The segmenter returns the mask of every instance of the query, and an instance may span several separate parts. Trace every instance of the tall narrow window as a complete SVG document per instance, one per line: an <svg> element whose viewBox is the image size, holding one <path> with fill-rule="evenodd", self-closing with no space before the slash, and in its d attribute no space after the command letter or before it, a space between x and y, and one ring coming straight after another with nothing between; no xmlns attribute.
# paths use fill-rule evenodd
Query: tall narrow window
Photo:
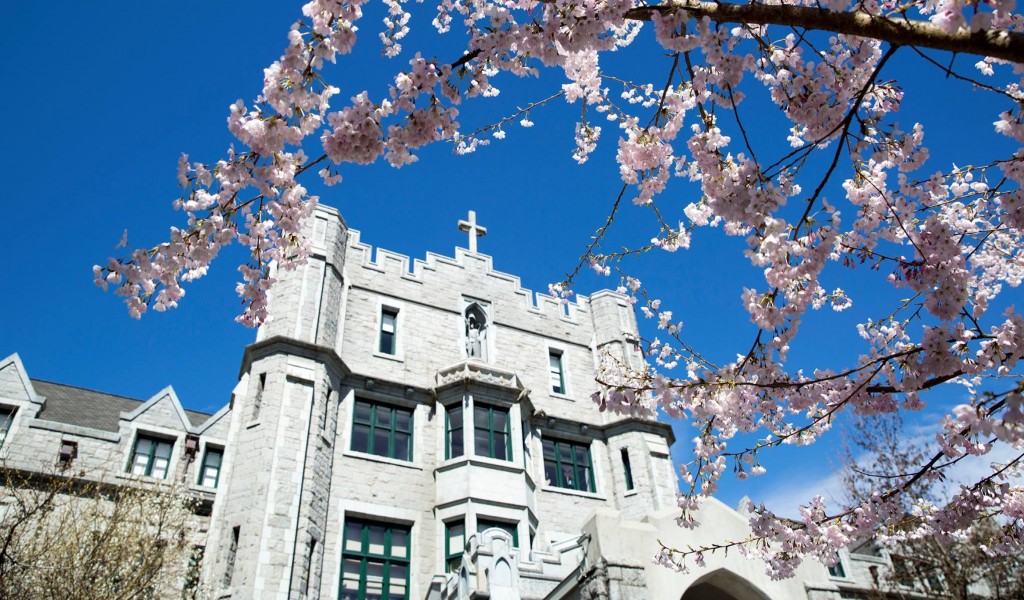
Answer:
<svg viewBox="0 0 1024 600"><path fill-rule="evenodd" d="M411 410L371 402L365 400L357 399L355 403L352 441L351 450L408 461L412 460L412 445L413 415Z"/></svg>
<svg viewBox="0 0 1024 600"><path fill-rule="evenodd" d="M465 523L463 519L445 524L446 534L445 559L447 572L457 572L461 565L462 556L464 552L466 539L465 532Z"/></svg>
<svg viewBox="0 0 1024 600"><path fill-rule="evenodd" d="M511 437L509 413L507 409L477 404L474 408L474 422L475 454L501 460L511 460Z"/></svg>
<svg viewBox="0 0 1024 600"><path fill-rule="evenodd" d="M406 526L355 519L348 519L345 525L343 545L341 590L338 600L404 600L408 599L410 554L409 546L410 529Z"/></svg>
<svg viewBox="0 0 1024 600"><path fill-rule="evenodd" d="M311 580L313 577L315 565L315 554L317 543L316 538L310 537L307 546L307 553L305 567L305 576L301 583L302 591L302 596L308 596Z"/></svg>
<svg viewBox="0 0 1024 600"><path fill-rule="evenodd" d="M186 571L182 595L184 600L199 600L199 588L201 573L202 563L205 551L205 547L200 545L194 545L192 549Z"/></svg>
<svg viewBox="0 0 1024 600"><path fill-rule="evenodd" d="M202 460L198 482L200 486L212 487L214 488L218 486L223 456L223 450L207 446Z"/></svg>
<svg viewBox="0 0 1024 600"><path fill-rule="evenodd" d="M593 476L593 469L588 445L546 438L543 441L543 448L545 476L550 485L557 487L584 491L595 492L595 486Z"/></svg>
<svg viewBox="0 0 1024 600"><path fill-rule="evenodd" d="M398 310L390 307L383 307L381 314L378 351L384 354L392 355L396 354L396 343Z"/></svg>
<svg viewBox="0 0 1024 600"><path fill-rule="evenodd" d="M166 479L168 473L173 446L173 442L139 434L136 440L129 465L129 472L134 475L147 476Z"/></svg>
<svg viewBox="0 0 1024 600"><path fill-rule="evenodd" d="M464 440L463 411L461 403L446 408L446 459L459 457L464 455Z"/></svg>
<svg viewBox="0 0 1024 600"><path fill-rule="evenodd" d="M329 408L331 401L332 389L328 387L325 393L324 400L322 408L319 412L318 418L319 424L319 431L322 435L326 433L327 422L328 418Z"/></svg>
<svg viewBox="0 0 1024 600"><path fill-rule="evenodd" d="M14 417L15 413L14 409L8 408L0 408L0 447L2 447L10 430Z"/></svg>
<svg viewBox="0 0 1024 600"><path fill-rule="evenodd" d="M235 526L232 530L232 535L225 562L225 570L223 580L223 587L231 587L240 534L240 526Z"/></svg>
<svg viewBox="0 0 1024 600"><path fill-rule="evenodd" d="M266 373L262 373L258 375L257 388L254 396L250 418L250 420L257 420L259 417L266 380Z"/></svg>
<svg viewBox="0 0 1024 600"><path fill-rule="evenodd" d="M563 366L562 353L557 351L553 350L549 352L550 385L552 393L564 394L566 390L565 385L564 371Z"/></svg>
<svg viewBox="0 0 1024 600"><path fill-rule="evenodd" d="M518 531L518 526L514 523L492 520L478 517L477 522L477 532L482 533L485 529L496 528L506 532L512 537L513 547L519 548Z"/></svg>
<svg viewBox="0 0 1024 600"><path fill-rule="evenodd" d="M634 485L629 455L627 448L621 448L621 456L624 472L626 490L629 491L634 489Z"/></svg>

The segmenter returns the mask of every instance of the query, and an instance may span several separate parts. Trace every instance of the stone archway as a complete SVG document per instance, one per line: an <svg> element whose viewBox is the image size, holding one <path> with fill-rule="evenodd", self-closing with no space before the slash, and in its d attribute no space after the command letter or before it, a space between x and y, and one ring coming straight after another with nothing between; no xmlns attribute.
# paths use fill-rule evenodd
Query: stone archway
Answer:
<svg viewBox="0 0 1024 600"><path fill-rule="evenodd" d="M681 600L771 600L768 596L751 583L742 577L725 569L719 569L700 578L684 592Z"/></svg>

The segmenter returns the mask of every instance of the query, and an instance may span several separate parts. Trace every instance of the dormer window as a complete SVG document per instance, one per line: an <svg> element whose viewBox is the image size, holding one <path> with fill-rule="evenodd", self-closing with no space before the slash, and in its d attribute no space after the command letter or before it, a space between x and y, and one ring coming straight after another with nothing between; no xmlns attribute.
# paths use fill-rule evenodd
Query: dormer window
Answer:
<svg viewBox="0 0 1024 600"><path fill-rule="evenodd" d="M152 477L166 480L169 470L170 462L174 442L141 434L136 439L129 465L129 471L132 475Z"/></svg>
<svg viewBox="0 0 1024 600"><path fill-rule="evenodd" d="M2 448L12 425L15 413L15 409L4 407L0 407L0 448Z"/></svg>

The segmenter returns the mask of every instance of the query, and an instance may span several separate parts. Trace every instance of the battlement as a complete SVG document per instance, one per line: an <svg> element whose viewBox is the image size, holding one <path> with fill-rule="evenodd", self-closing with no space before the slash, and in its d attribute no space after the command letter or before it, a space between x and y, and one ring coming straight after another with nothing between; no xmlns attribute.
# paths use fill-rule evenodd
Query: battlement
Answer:
<svg viewBox="0 0 1024 600"><path fill-rule="evenodd" d="M367 271L381 274L388 278L417 284L450 286L454 278L485 277L489 280L478 287L487 289L494 287L507 288L507 295L517 298L524 309L531 312L569 321L577 321L581 314L589 311L589 304L592 299L610 297L625 302L626 296L610 290L602 290L590 296L578 294L574 300L563 300L550 294L523 287L520 277L494 269L492 256L456 247L454 258L427 251L424 259L414 258L382 248L376 248L361 241L359 230L349 229L349 265L359 267Z"/></svg>

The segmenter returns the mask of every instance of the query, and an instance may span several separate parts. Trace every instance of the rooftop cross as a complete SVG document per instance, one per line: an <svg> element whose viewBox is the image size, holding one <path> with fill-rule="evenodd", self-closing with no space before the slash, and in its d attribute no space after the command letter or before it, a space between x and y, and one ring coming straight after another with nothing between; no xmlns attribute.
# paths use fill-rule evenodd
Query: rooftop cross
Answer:
<svg viewBox="0 0 1024 600"><path fill-rule="evenodd" d="M468 213L468 220L459 220L458 225L460 231L469 232L469 250L472 254L477 252L477 237L484 237L488 231L485 227L477 225L476 220L476 212L471 209Z"/></svg>

